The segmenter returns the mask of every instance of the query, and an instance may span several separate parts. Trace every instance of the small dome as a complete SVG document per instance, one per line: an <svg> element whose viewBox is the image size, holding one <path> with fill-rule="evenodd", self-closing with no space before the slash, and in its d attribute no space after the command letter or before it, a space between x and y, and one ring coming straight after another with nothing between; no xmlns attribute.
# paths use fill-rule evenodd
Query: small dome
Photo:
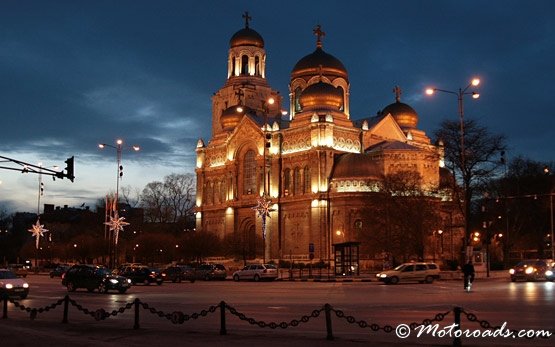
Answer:
<svg viewBox="0 0 555 347"><path fill-rule="evenodd" d="M326 76L333 76L342 77L348 80L348 74L346 69L340 60L336 58L332 55L325 52L319 46L315 51L299 60L294 67L291 73L291 79L307 75L312 76L320 74L320 65L321 67L321 73Z"/></svg>
<svg viewBox="0 0 555 347"><path fill-rule="evenodd" d="M243 117L250 109L246 106L234 105L236 106L229 107L223 111L220 117L220 123L222 127L225 131L230 131L234 129L239 123Z"/></svg>
<svg viewBox="0 0 555 347"><path fill-rule="evenodd" d="M299 102L303 110L308 109L322 108L329 109L339 110L343 104L343 93L341 89L333 86L333 85L323 82L318 82L310 85L302 91Z"/></svg>
<svg viewBox="0 0 555 347"><path fill-rule="evenodd" d="M247 27L238 31L234 34L230 40L230 47L232 48L240 46L253 46L261 48L265 47L264 46L264 41L262 37L259 33L252 29Z"/></svg>
<svg viewBox="0 0 555 347"><path fill-rule="evenodd" d="M413 129L417 127L418 119L418 115L414 109L410 106L401 102L397 101L387 106L383 109L382 114L383 115L391 114L402 129Z"/></svg>
<svg viewBox="0 0 555 347"><path fill-rule="evenodd" d="M377 162L373 160L370 156L363 153L346 153L338 157L335 162L332 179L334 180L358 178L370 179L379 179L382 174Z"/></svg>

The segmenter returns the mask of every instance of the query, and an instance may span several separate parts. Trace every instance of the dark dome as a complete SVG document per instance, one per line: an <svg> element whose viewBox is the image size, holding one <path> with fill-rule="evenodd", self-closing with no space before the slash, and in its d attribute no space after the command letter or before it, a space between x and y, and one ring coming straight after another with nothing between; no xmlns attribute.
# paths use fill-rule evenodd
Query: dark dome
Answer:
<svg viewBox="0 0 555 347"><path fill-rule="evenodd" d="M300 98L300 104L303 109L312 109L321 107L330 109L339 110L343 103L343 94L342 90L328 83L321 82L310 85L302 91Z"/></svg>
<svg viewBox="0 0 555 347"><path fill-rule="evenodd" d="M383 115L391 114L397 122L401 128L416 128L418 121L418 115L414 109L410 106L401 102L397 101L387 106L383 109L382 114Z"/></svg>
<svg viewBox="0 0 555 347"><path fill-rule="evenodd" d="M230 48L241 46L253 46L261 48L265 47L264 46L264 41L260 34L254 30L249 28L243 28L235 33L230 40Z"/></svg>
<svg viewBox="0 0 555 347"><path fill-rule="evenodd" d="M324 52L319 46L315 51L299 60L294 67L291 74L293 78L309 75L318 75L320 72L320 66L322 66L322 74L327 76L329 75L341 77L348 79L348 74L346 69L340 60L339 60L332 55Z"/></svg>
<svg viewBox="0 0 555 347"><path fill-rule="evenodd" d="M251 110L245 106L236 105L226 108L222 113L220 117L220 124L225 131L230 131L234 129L239 123L245 114Z"/></svg>
<svg viewBox="0 0 555 347"><path fill-rule="evenodd" d="M377 179L381 176L381 171L376 161L375 161L369 156L363 153L346 153L337 158L334 167L333 175L332 179L336 180L343 179L361 178L368 179L370 178Z"/></svg>

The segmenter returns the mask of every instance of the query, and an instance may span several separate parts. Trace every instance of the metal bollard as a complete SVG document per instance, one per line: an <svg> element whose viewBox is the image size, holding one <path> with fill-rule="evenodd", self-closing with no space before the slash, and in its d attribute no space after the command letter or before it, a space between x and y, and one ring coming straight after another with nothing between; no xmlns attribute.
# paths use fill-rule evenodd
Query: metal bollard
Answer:
<svg viewBox="0 0 555 347"><path fill-rule="evenodd" d="M67 294L64 298L64 307L63 318L62 322L63 324L67 324L68 322L68 317L69 301L69 297Z"/></svg>
<svg viewBox="0 0 555 347"><path fill-rule="evenodd" d="M453 341L453 346L457 347L461 347L462 343L460 335L457 338L458 333L456 332L459 331L460 333L461 328L460 323L461 325L461 314L462 308L460 307L454 307L454 322L456 325L455 332L455 336L456 336Z"/></svg>
<svg viewBox="0 0 555 347"><path fill-rule="evenodd" d="M139 307L140 301L137 297L134 301L135 314L134 319L134 325L133 329L137 330L140 328L139 319Z"/></svg>
<svg viewBox="0 0 555 347"><path fill-rule="evenodd" d="M227 334L226 325L226 319L225 315L226 305L224 301L221 301L220 304L220 310L221 322L220 335L225 335Z"/></svg>
<svg viewBox="0 0 555 347"><path fill-rule="evenodd" d="M329 340L334 340L334 337L332 332L331 313L331 305L327 304L326 303L324 307L325 311L326 325L327 335L326 339Z"/></svg>

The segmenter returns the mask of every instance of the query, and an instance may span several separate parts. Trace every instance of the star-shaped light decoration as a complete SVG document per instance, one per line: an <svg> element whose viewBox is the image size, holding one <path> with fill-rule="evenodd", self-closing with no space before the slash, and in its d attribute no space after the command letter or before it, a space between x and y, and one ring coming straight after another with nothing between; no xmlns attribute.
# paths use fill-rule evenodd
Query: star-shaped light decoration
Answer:
<svg viewBox="0 0 555 347"><path fill-rule="evenodd" d="M33 225L31 229L28 229L29 233L30 231L36 239L36 249L40 248L39 247L39 241L41 236L44 236L44 232L48 232L48 229L46 229L43 227L45 226L40 224L40 219L38 218L36 223Z"/></svg>
<svg viewBox="0 0 555 347"><path fill-rule="evenodd" d="M110 231L114 231L114 240L116 246L118 243L119 232L124 230L124 226L127 226L131 224L129 223L124 221L126 217L119 217L118 213L119 212L115 211L114 216L110 216L110 220L109 222L105 222L104 224L109 226L110 227Z"/></svg>
<svg viewBox="0 0 555 347"><path fill-rule="evenodd" d="M258 212L258 217L262 217L262 223L263 237L265 240L266 236L266 218L270 218L270 212L274 211L276 210L271 208L272 201L264 194L258 198L257 206L253 207L252 209Z"/></svg>

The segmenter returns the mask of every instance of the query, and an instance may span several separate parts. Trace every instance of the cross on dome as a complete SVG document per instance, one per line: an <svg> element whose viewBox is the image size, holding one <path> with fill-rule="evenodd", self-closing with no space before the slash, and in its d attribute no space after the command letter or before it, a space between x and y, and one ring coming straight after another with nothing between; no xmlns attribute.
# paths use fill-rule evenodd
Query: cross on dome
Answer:
<svg viewBox="0 0 555 347"><path fill-rule="evenodd" d="M322 48L322 43L321 39L325 36L325 31L324 33L321 29L321 25L318 24L313 31L314 35L318 36L317 37L317 48Z"/></svg>
<svg viewBox="0 0 555 347"><path fill-rule="evenodd" d="M395 94L395 98L396 102L400 102L400 97L402 93L401 88L399 86L395 86L393 90L393 91Z"/></svg>
<svg viewBox="0 0 555 347"><path fill-rule="evenodd" d="M248 11L244 11L246 12L241 16L245 19L245 28L249 28L249 22L252 18L253 17L249 16Z"/></svg>

